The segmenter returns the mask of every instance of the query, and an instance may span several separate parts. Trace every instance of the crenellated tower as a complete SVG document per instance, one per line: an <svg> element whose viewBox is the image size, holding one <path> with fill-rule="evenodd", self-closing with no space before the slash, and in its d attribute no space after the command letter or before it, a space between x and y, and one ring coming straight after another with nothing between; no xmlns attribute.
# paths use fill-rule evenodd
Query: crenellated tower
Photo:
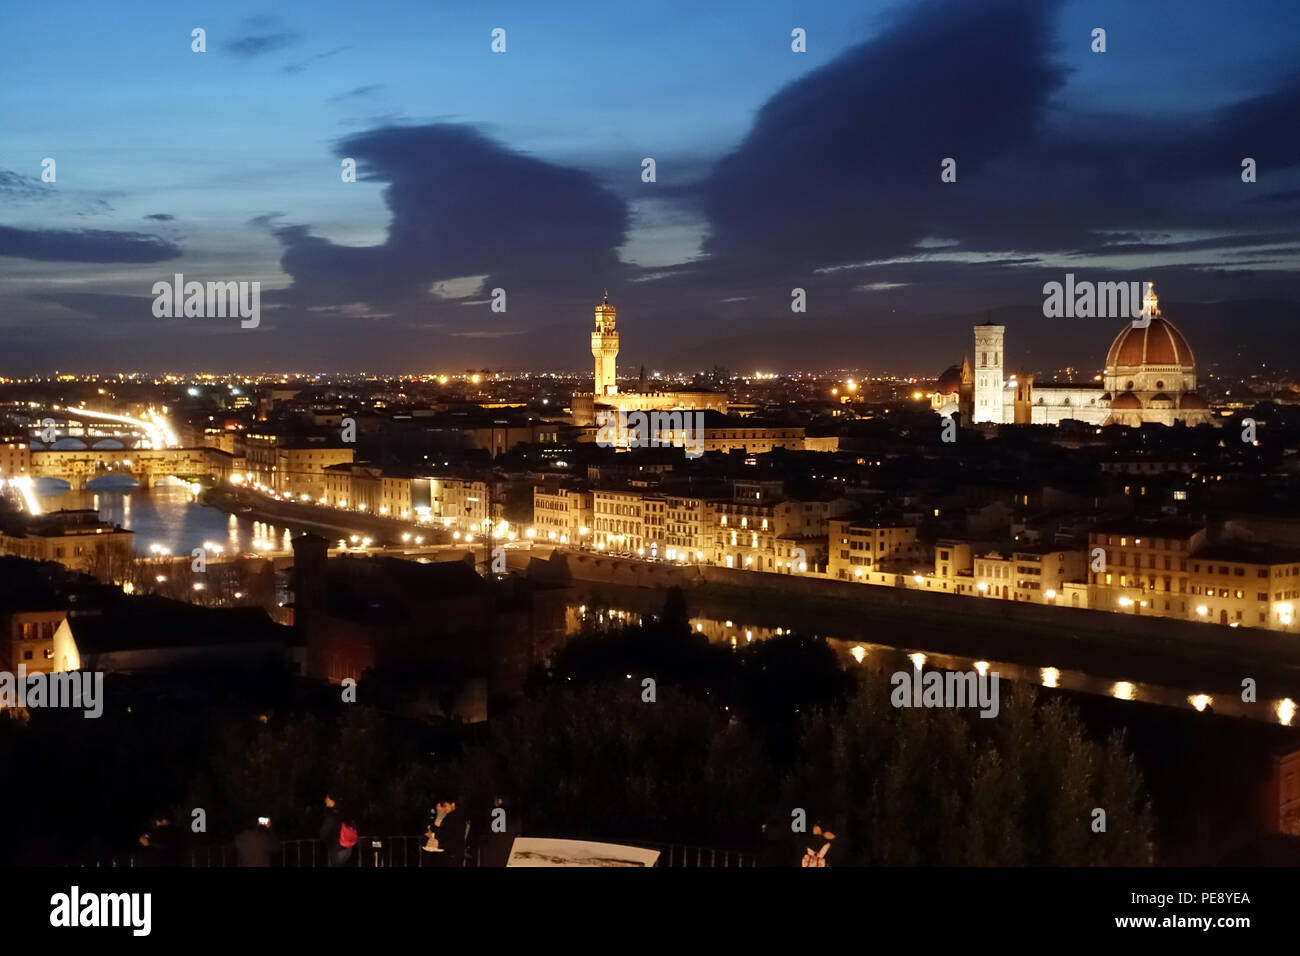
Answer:
<svg viewBox="0 0 1300 956"><path fill-rule="evenodd" d="M608 301L607 291L601 302L595 309L595 328L591 337L592 352L595 360L594 373L594 393L598 401L599 396L617 394L616 358L619 350L619 339L616 327L616 310Z"/></svg>

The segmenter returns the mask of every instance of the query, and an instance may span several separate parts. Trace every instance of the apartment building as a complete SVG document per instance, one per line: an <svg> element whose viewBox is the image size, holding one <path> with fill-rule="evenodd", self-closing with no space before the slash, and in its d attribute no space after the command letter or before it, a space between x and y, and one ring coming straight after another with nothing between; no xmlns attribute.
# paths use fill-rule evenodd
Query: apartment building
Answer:
<svg viewBox="0 0 1300 956"><path fill-rule="evenodd" d="M1190 592L1190 557L1206 546L1206 530L1198 524L1175 522L1155 523L1134 523L1118 528L1096 529L1088 535L1089 605L1096 609L1190 619L1196 616L1196 604Z"/></svg>
<svg viewBox="0 0 1300 956"><path fill-rule="evenodd" d="M874 572L882 572L881 563L892 560L926 561L925 551L917 536L917 527L890 520L847 519L829 520L829 559L827 569L827 576L841 580L872 581L870 575Z"/></svg>
<svg viewBox="0 0 1300 956"><path fill-rule="evenodd" d="M50 673L76 669L81 665L68 626L67 612L62 610L17 611L9 616L7 640L0 647L0 664L4 670L15 674L21 664L28 673Z"/></svg>
<svg viewBox="0 0 1300 956"><path fill-rule="evenodd" d="M63 510L30 517L22 526L12 526L0 534L0 553L40 561L53 561L73 570L89 573L108 583L122 580L134 555L132 531L100 520L97 512L92 509Z"/></svg>
<svg viewBox="0 0 1300 956"><path fill-rule="evenodd" d="M665 499L664 555L669 560L698 562L705 560L713 550L714 544L713 528L717 520L716 510L713 500L695 496L683 496L667 495Z"/></svg>
<svg viewBox="0 0 1300 956"><path fill-rule="evenodd" d="M287 497L299 497L306 495L306 500L317 501L325 492L325 469L333 465L353 462L354 450L347 446L327 447L324 442L295 442L276 448L276 466L270 486L276 491Z"/></svg>
<svg viewBox="0 0 1300 956"><path fill-rule="evenodd" d="M595 546L599 549L617 553L636 553L639 549L644 551L645 537L644 510L642 500L645 490L634 488L624 489L597 489L592 492L592 524Z"/></svg>
<svg viewBox="0 0 1300 956"><path fill-rule="evenodd" d="M0 479L10 479L30 474L31 470L31 452L27 441L0 441Z"/></svg>
<svg viewBox="0 0 1300 956"><path fill-rule="evenodd" d="M586 542L591 538L593 516L592 493L588 490L552 485L540 485L533 488L533 523L536 541L553 541L564 544Z"/></svg>
<svg viewBox="0 0 1300 956"><path fill-rule="evenodd" d="M1086 565L1084 553L1080 550L1041 547L1012 550L1005 556L996 551L972 557L974 592L980 596L1034 603L1083 605L1080 588L1071 589L1068 595L1066 585L1086 583ZM964 588L956 593L966 593Z"/></svg>
<svg viewBox="0 0 1300 956"><path fill-rule="evenodd" d="M445 526L480 529L489 518L489 506L488 485L483 481L451 476L440 476L413 480L412 502L422 499L424 495L422 482L427 482L428 514L434 520L441 520ZM416 502L415 511L420 514L423 505Z"/></svg>
<svg viewBox="0 0 1300 956"><path fill-rule="evenodd" d="M1281 630L1294 630L1296 605L1300 604L1300 550L1228 542L1210 545L1191 555L1188 587L1190 611L1187 618L1235 626L1263 627Z"/></svg>
<svg viewBox="0 0 1300 956"><path fill-rule="evenodd" d="M406 519L413 515L412 501L412 485L410 477L405 475L381 475L378 504L378 514L385 516Z"/></svg>
<svg viewBox="0 0 1300 956"><path fill-rule="evenodd" d="M338 464L352 463L355 450L335 437L321 436L289 436L268 432L254 432L245 436L244 447L247 473L251 482L263 485L287 497L301 498L305 494L310 501L317 501L326 495L325 469Z"/></svg>
<svg viewBox="0 0 1300 956"><path fill-rule="evenodd" d="M323 479L323 497L327 505L331 507L378 513L382 489L382 469L378 466L363 462L349 462L330 465L325 469Z"/></svg>
<svg viewBox="0 0 1300 956"><path fill-rule="evenodd" d="M853 504L845 498L833 497L804 498L786 497L739 497L745 490L738 488L738 496L730 500L716 502L714 508L718 523L714 526L713 561L727 567L778 573L796 572L813 568L825 561L827 535L832 533L833 520L852 510Z"/></svg>

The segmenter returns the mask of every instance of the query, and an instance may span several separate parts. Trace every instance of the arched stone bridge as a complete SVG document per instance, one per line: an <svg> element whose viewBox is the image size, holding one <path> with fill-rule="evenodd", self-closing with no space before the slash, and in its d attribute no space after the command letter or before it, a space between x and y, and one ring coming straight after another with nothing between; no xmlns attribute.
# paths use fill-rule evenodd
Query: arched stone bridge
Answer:
<svg viewBox="0 0 1300 956"><path fill-rule="evenodd" d="M31 450L31 476L63 479L75 490L83 489L90 480L110 475L123 475L133 477L142 488L148 488L158 479L170 476L191 480L225 481L234 470L234 458L228 453L213 448L179 448L175 449L123 449Z"/></svg>

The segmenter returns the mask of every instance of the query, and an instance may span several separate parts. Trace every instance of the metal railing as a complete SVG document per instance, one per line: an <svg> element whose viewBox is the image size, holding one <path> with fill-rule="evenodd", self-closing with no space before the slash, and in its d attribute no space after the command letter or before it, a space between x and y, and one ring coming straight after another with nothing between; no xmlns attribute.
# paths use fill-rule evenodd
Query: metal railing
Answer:
<svg viewBox="0 0 1300 956"><path fill-rule="evenodd" d="M440 865L433 854L422 851L426 838L422 835L400 835L396 836L361 836L343 866L365 868L402 868ZM622 841L629 845L660 851L657 867L688 868L757 867L757 853L706 847L644 841ZM288 868L328 867L327 849L322 841L313 839L281 840L280 852L273 857L273 865ZM180 866L207 868L235 867L239 864L233 842L194 849L181 854ZM133 854L87 864L94 867L111 868L148 865ZM467 867L478 867L479 859L475 851L468 851L464 863Z"/></svg>

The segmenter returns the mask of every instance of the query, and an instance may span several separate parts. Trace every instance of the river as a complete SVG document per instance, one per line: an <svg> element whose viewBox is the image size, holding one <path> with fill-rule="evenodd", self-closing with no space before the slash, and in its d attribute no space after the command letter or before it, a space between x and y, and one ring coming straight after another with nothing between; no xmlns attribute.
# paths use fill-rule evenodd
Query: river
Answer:
<svg viewBox="0 0 1300 956"><path fill-rule="evenodd" d="M131 479L104 478L97 480L93 490L68 491L65 483L54 479L37 479L36 491L43 512L64 509L91 509L97 511L100 518L135 532L134 549L138 554L147 555L153 545L161 546L173 554L182 554L209 543L218 544L225 552L261 553L270 550L288 550L291 528L226 513L198 501L189 484L173 479L162 480L146 491L139 489Z"/></svg>

